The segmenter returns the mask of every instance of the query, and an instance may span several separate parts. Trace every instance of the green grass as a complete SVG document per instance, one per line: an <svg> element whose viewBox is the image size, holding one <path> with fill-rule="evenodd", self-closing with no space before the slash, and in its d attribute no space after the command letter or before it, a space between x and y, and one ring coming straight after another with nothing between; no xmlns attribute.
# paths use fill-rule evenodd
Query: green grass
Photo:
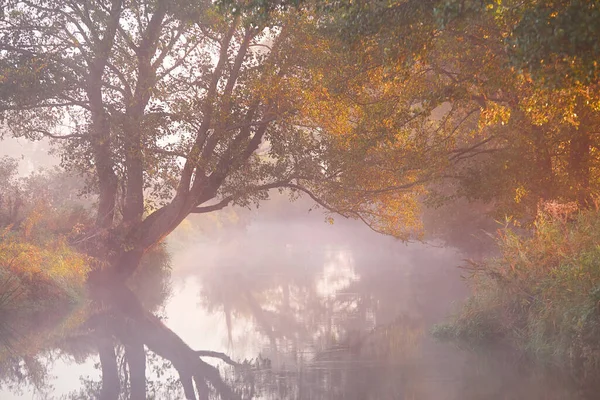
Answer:
<svg viewBox="0 0 600 400"><path fill-rule="evenodd" d="M455 340L474 345L478 345L502 342L545 362L586 372L600 368L600 214L597 210L577 212L560 212L560 207L554 205L550 212L540 213L531 236L526 237L507 230L502 233L499 240L501 255L482 264L471 266L469 279L474 293L462 308L449 322L434 327L432 333L439 339Z"/></svg>

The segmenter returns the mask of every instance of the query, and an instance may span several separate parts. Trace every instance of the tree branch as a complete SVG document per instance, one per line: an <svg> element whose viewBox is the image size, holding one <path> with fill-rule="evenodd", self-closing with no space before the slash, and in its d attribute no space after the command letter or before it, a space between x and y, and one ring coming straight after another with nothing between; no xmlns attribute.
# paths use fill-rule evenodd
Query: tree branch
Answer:
<svg viewBox="0 0 600 400"><path fill-rule="evenodd" d="M306 194L314 201L319 205L324 208L331 212L341 214L340 212L317 197L313 192L301 185L292 183L288 183L283 186L285 187L295 189L300 191Z"/></svg>
<svg viewBox="0 0 600 400"><path fill-rule="evenodd" d="M124 95L129 98L133 96L131 87L128 82L127 79L123 73L115 66L111 63L107 61L107 66L110 71L113 72L122 84L123 85L123 89L122 90Z"/></svg>
<svg viewBox="0 0 600 400"><path fill-rule="evenodd" d="M192 209L190 213L197 213L195 214L211 212L220 210L226 207L231 203L238 199L244 195L254 194L264 190L268 190L281 187L285 187L290 182L287 180L285 180L257 186L249 190L245 191L243 195L231 195L224 198L218 202L214 204L205 206L198 206Z"/></svg>
<svg viewBox="0 0 600 400"><path fill-rule="evenodd" d="M197 136L183 169L177 191L177 195L186 195L189 193L191 180L198 162L197 158L201 153L201 149L206 139L212 122L213 104L217 89L218 84L228 57L227 52L232 38L239 22L239 17L236 17L232 24L225 35L221 44L219 59L212 75L203 106L203 120L198 130Z"/></svg>
<svg viewBox="0 0 600 400"><path fill-rule="evenodd" d="M215 204L206 206L201 206L193 208L190 213L193 213L198 214L211 212L220 210L226 207L234 200L234 196L229 196Z"/></svg>
<svg viewBox="0 0 600 400"><path fill-rule="evenodd" d="M253 122L246 122L228 126L223 130L227 131L231 131L243 128L254 127L255 127L267 124L274 121L278 119L278 115L273 115L273 116L265 118L259 121Z"/></svg>
<svg viewBox="0 0 600 400"><path fill-rule="evenodd" d="M184 153L178 151L162 149L163 148L150 148L146 150L153 153L154 153L166 155L168 156L179 157L186 159L187 159L188 155Z"/></svg>
<svg viewBox="0 0 600 400"><path fill-rule="evenodd" d="M196 351L196 354L201 357L207 357L218 358L220 359L226 363L233 366L239 366L240 364L232 360L230 357L223 353L214 351L198 350L200 351Z"/></svg>
<svg viewBox="0 0 600 400"><path fill-rule="evenodd" d="M497 136L493 135L477 143L476 144L465 148L452 150L451 153L454 153L450 157L451 162L452 161L458 159L463 155L472 151L480 147L496 138L496 137Z"/></svg>
<svg viewBox="0 0 600 400"><path fill-rule="evenodd" d="M77 134L57 135L53 134L45 130L41 129L33 128L35 129L29 129L33 132L40 133L45 136L54 139L66 139L81 138L85 138L86 136L81 134Z"/></svg>

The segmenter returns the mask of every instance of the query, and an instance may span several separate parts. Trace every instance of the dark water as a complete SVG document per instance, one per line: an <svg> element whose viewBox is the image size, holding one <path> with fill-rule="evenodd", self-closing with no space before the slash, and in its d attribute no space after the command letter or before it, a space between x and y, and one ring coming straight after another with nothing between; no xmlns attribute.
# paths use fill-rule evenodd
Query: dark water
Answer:
<svg viewBox="0 0 600 400"><path fill-rule="evenodd" d="M354 224L327 225L321 222L259 222L251 224L246 230L228 233L217 240L200 240L172 246L172 274L157 274L140 280L135 297L152 312L136 310L137 299L118 294L110 295L85 309L75 310L54 328L42 330L32 343L2 350L0 399L81 399L117 396L109 390L116 384L109 374L119 381L120 398L136 398L139 394L139 369L134 369L135 344L147 354L142 378L147 398L170 399L186 398L180 380L190 362L181 338L192 350L209 350L225 353L240 365L230 366L216 358L201 358L217 368L226 386L243 398L270 399L391 399L413 400L528 399L580 399L565 380L527 364L516 362L513 356L499 351L477 354L433 341L428 333L432 325L443 320L467 293L456 268L462 259L454 250L420 244L403 244ZM210 398L217 398L222 391L208 377ZM111 372L105 354L114 355L116 369ZM160 326L159 318L176 336ZM198 391L205 393L203 380Z"/></svg>

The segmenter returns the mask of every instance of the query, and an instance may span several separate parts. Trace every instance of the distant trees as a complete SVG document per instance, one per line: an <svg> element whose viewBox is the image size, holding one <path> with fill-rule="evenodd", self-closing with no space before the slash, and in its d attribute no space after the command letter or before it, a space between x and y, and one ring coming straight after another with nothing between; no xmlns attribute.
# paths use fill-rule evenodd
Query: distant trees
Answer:
<svg viewBox="0 0 600 400"><path fill-rule="evenodd" d="M598 158L595 150L598 145L596 132L600 122L598 66L593 59L598 50L600 15L598 2L563 1L550 3L537 1L496 3L489 2L475 2L469 7L446 14L449 26L458 23L468 29L473 18L481 18L490 22L491 29L485 36L501 45L493 60L499 74L505 77L505 84L497 88L497 104L506 108L510 118L505 121L508 141L506 150L467 170L474 177L465 179L467 193L503 204L503 211L521 216L534 214L539 201L554 199L565 202L574 201L584 208L589 207L600 189L597 170ZM459 2L447 2L455 5Z"/></svg>
<svg viewBox="0 0 600 400"><path fill-rule="evenodd" d="M16 181L17 175L17 168L18 164L16 160L8 157L0 158L0 226L6 226L16 219L22 204L22 200L20 195L18 186Z"/></svg>
<svg viewBox="0 0 600 400"><path fill-rule="evenodd" d="M18 160L8 157L2 157L0 161L0 229L7 229L17 232L23 229L29 224L36 224L36 231L45 230L48 234L65 235L70 233L80 225L79 229L91 221L91 208L93 204L93 196L85 196L85 184L80 177L68 173L58 168L45 170L38 170L25 177L18 175Z"/></svg>

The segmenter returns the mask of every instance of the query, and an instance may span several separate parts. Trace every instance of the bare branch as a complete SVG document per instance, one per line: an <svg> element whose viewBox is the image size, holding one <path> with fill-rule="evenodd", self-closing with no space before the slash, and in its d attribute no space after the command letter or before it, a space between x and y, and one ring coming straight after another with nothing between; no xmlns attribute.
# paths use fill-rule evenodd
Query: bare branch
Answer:
<svg viewBox="0 0 600 400"><path fill-rule="evenodd" d="M287 183L284 187L295 189L300 191L306 194L314 201L319 205L324 208L331 212L337 213L341 212L327 204L322 200L317 197L314 193L305 187L301 185L292 183Z"/></svg>
<svg viewBox="0 0 600 400"><path fill-rule="evenodd" d="M249 47L262 47L268 49L270 51L272 51L272 47L262 43L252 43L254 44L250 44Z"/></svg>
<svg viewBox="0 0 600 400"><path fill-rule="evenodd" d="M0 111L16 111L33 110L43 108L53 108L73 106L82 106L82 104L85 104L78 101L69 101L61 103L56 102L39 104L28 106L2 107ZM88 108L87 105L83 108ZM60 96L63 97L65 96Z"/></svg>
<svg viewBox="0 0 600 400"><path fill-rule="evenodd" d="M168 76L170 73L183 64L188 57L197 47L197 44L187 49L183 55L168 68L164 69L161 73L157 75L157 81L161 80ZM161 65L157 62L153 63L153 68L157 69Z"/></svg>
<svg viewBox="0 0 600 400"><path fill-rule="evenodd" d="M114 73L122 84L124 88L120 91L127 97L132 97L132 91L131 87L124 74L115 66L111 63L107 61L107 66L110 71Z"/></svg>
<svg viewBox="0 0 600 400"><path fill-rule="evenodd" d="M265 118L259 121L253 122L246 122L228 126L225 129L225 131L231 131L243 128L254 127L255 127L267 124L274 121L278 119L278 115L273 115L273 116Z"/></svg>
<svg viewBox="0 0 600 400"><path fill-rule="evenodd" d="M92 35L94 40L89 42L94 43L100 41L99 36L97 31L91 19L88 6L88 2L83 2L83 10L80 9L76 1L68 1L69 5L73 10L81 19Z"/></svg>
<svg viewBox="0 0 600 400"><path fill-rule="evenodd" d="M457 149L450 151L454 154L450 157L450 161L458 159L463 155L472 151L482 146L496 138L496 137L497 136L493 135L471 146L465 148Z"/></svg>
<svg viewBox="0 0 600 400"><path fill-rule="evenodd" d="M168 156L179 157L187 159L188 155L184 153L178 151L159 148L150 148L146 150L153 153L154 153L166 155Z"/></svg>
<svg viewBox="0 0 600 400"><path fill-rule="evenodd" d="M191 213L206 213L215 211L220 210L226 207L231 203L238 199L244 195L254 194L264 190L268 190L281 187L285 187L289 184L289 180L282 180L284 181L279 181L268 184L260 185L252 188L246 191L241 195L231 195L224 198L218 202L214 204L205 206L198 206L191 210Z"/></svg>
<svg viewBox="0 0 600 400"><path fill-rule="evenodd" d="M214 351L198 350L200 351L196 351L196 354L201 357L207 357L218 358L230 365L235 366L239 366L240 364L232 360L230 357L223 353Z"/></svg>
<svg viewBox="0 0 600 400"><path fill-rule="evenodd" d="M54 139L69 139L80 138L84 138L87 136L80 134L76 134L58 135L50 133L49 131L37 128L33 128L35 129L29 129L33 132L40 133L45 136Z"/></svg>
<svg viewBox="0 0 600 400"><path fill-rule="evenodd" d="M229 196L215 204L206 206L196 207L190 211L192 213L198 214L203 213L207 213L217 211L222 209L226 207L234 200L234 196Z"/></svg>
<svg viewBox="0 0 600 400"><path fill-rule="evenodd" d="M152 66L155 70L162 64L165 58L168 54L173 48L184 32L185 22L182 21L176 30L176 32L171 38L169 42L160 53L156 59ZM183 58L189 54L187 51ZM197 46L192 46L193 49Z"/></svg>
<svg viewBox="0 0 600 400"><path fill-rule="evenodd" d="M125 42L131 50L132 50L137 54L139 50L138 46L135 44L133 40L130 36L121 25L122 24L117 24L117 29L119 33L123 38Z"/></svg>

